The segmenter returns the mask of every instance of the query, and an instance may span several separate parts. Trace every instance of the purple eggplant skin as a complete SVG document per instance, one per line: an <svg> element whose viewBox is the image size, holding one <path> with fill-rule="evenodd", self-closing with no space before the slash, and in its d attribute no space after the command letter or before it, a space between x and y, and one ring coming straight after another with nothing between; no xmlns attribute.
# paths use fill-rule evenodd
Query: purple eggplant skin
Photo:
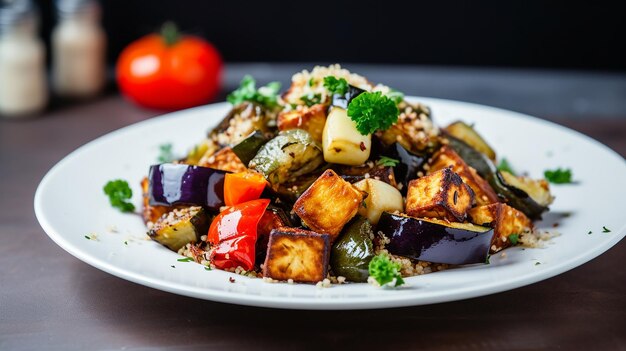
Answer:
<svg viewBox="0 0 626 351"><path fill-rule="evenodd" d="M337 94L333 94L329 108L335 107L339 107L347 110L348 106L352 99L353 99L365 91L349 84L347 92L343 95Z"/></svg>
<svg viewBox="0 0 626 351"><path fill-rule="evenodd" d="M386 156L399 161L394 167L394 173L396 182L403 185L400 190L402 195L406 195L408 188L408 183L412 180L417 178L417 172L422 170L428 159L428 155L418 155L404 148L401 144L396 142L388 147L383 154Z"/></svg>
<svg viewBox="0 0 626 351"><path fill-rule="evenodd" d="M456 228L447 225L442 221L433 221L415 218L410 216L393 214L385 212L381 215L376 231L381 231L390 241L386 246L389 253L416 260L457 265L479 263L485 263L488 257L492 238L494 233L493 229L477 226L459 225L473 228L473 230Z"/></svg>
<svg viewBox="0 0 626 351"><path fill-rule="evenodd" d="M225 176L228 172L211 168L181 164L160 164L151 166L149 172L149 183L150 205L163 205L167 206L178 205L194 205L203 206L211 210L219 211L220 207L225 205L224 200L224 180Z"/></svg>

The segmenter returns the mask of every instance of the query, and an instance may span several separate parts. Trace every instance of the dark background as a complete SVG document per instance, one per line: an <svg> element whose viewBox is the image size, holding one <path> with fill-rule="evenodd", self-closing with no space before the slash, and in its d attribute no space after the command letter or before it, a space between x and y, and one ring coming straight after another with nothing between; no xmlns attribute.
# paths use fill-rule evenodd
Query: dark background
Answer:
<svg viewBox="0 0 626 351"><path fill-rule="evenodd" d="M133 40L158 29L165 20L175 20L184 31L202 36L214 43L228 62L274 61L279 62L321 62L392 63L438 65L519 67L578 69L609 71L626 71L626 57L623 53L626 29L626 16L618 2L528 1L497 1L489 2L467 1L336 1L205 1L199 0L171 1L129 0L123 1L103 0L103 23L109 36L109 62L113 64L122 48ZM53 2L49 0L37 0L42 10L42 33L47 41L55 18Z"/></svg>

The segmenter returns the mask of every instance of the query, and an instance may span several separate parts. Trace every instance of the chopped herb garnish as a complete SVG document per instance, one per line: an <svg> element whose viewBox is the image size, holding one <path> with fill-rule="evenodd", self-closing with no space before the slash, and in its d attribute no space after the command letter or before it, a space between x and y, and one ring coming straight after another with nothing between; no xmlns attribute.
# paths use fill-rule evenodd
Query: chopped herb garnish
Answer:
<svg viewBox="0 0 626 351"><path fill-rule="evenodd" d="M603 229L602 233L608 233L612 231L610 230L604 226L603 225Z"/></svg>
<svg viewBox="0 0 626 351"><path fill-rule="evenodd" d="M540 262L536 262L535 264L536 265L534 266L539 265L542 263Z"/></svg>
<svg viewBox="0 0 626 351"><path fill-rule="evenodd" d="M91 237L87 235L84 236L87 240L91 240Z"/></svg>
<svg viewBox="0 0 626 351"><path fill-rule="evenodd" d="M159 150L160 152L158 157L158 161L162 163L166 163L170 162L174 160L174 157L172 151L172 144L170 143L166 143L159 146Z"/></svg>
<svg viewBox="0 0 626 351"><path fill-rule="evenodd" d="M304 95L300 97L300 99L306 106L310 107L321 102L321 95L319 94L307 94L309 95Z"/></svg>
<svg viewBox="0 0 626 351"><path fill-rule="evenodd" d="M347 93L349 86L347 81L343 78L338 79L333 76L326 76L324 79L324 87L332 94L344 95Z"/></svg>
<svg viewBox="0 0 626 351"><path fill-rule="evenodd" d="M132 191L128 184L128 182L124 180L119 179L117 180L109 181L103 188L104 193L109 197L110 204L114 207L118 209L123 212L132 212L135 208L134 204L127 202L132 196Z"/></svg>
<svg viewBox="0 0 626 351"><path fill-rule="evenodd" d="M174 268L175 268L175 265L172 265L169 267Z"/></svg>
<svg viewBox="0 0 626 351"><path fill-rule="evenodd" d="M314 78L310 78L308 82L308 84L310 87L314 86L315 82L315 79Z"/></svg>
<svg viewBox="0 0 626 351"><path fill-rule="evenodd" d="M545 170L544 175L545 179L552 183L557 184L563 184L572 183L572 173L570 169L563 169L559 168L555 170Z"/></svg>
<svg viewBox="0 0 626 351"><path fill-rule="evenodd" d="M186 258L177 259L178 262L191 262L195 261L193 259L189 257L184 257Z"/></svg>
<svg viewBox="0 0 626 351"><path fill-rule="evenodd" d="M211 267L207 266L206 266L203 268L207 271L211 271L213 269Z"/></svg>
<svg viewBox="0 0 626 351"><path fill-rule="evenodd" d="M404 95L402 92L392 89L391 89L389 93L388 92L387 97L396 103L397 105L401 103L404 99Z"/></svg>
<svg viewBox="0 0 626 351"><path fill-rule="evenodd" d="M519 238L519 234L510 234L508 237L512 245L517 245Z"/></svg>
<svg viewBox="0 0 626 351"><path fill-rule="evenodd" d="M128 241L124 241L124 244L127 245L128 245Z"/></svg>
<svg viewBox="0 0 626 351"><path fill-rule="evenodd" d="M233 105L237 105L245 101L253 102L271 108L278 106L278 93L281 86L279 82L272 82L264 86L257 89L255 79L248 75L245 75L240 84L240 87L227 96L227 101Z"/></svg>
<svg viewBox="0 0 626 351"><path fill-rule="evenodd" d="M373 257L368 266L369 275L375 279L380 286L393 282L395 280L394 286L399 286L405 283L401 276L400 271L400 264L392 262L386 254L380 254L374 257Z"/></svg>
<svg viewBox="0 0 626 351"><path fill-rule="evenodd" d="M502 158L500 162L497 167L498 170L501 171L505 171L513 175L515 175L515 173L506 158Z"/></svg>
<svg viewBox="0 0 626 351"><path fill-rule="evenodd" d="M592 233L592 231L591 230L586 234L591 235Z"/></svg>
<svg viewBox="0 0 626 351"><path fill-rule="evenodd" d="M397 122L399 111L394 101L378 92L365 92L352 99L348 106L347 114L356 124L357 130L363 135L368 135L373 133L378 130L386 130Z"/></svg>
<svg viewBox="0 0 626 351"><path fill-rule="evenodd" d="M377 162L375 163L378 165L388 167L393 167L397 165L400 161L399 160L384 156L381 156Z"/></svg>

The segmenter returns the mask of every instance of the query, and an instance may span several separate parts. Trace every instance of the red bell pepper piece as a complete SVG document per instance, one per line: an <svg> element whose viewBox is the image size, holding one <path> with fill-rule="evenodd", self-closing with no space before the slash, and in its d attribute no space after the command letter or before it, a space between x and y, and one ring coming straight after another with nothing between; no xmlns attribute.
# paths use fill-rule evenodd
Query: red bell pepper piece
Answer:
<svg viewBox="0 0 626 351"><path fill-rule="evenodd" d="M251 172L241 172L239 173L230 173L226 174L224 182L224 201L227 206L232 206L241 203L259 198L265 188L267 182L262 174Z"/></svg>
<svg viewBox="0 0 626 351"><path fill-rule="evenodd" d="M235 268L239 265L246 270L253 270L255 261L255 247L257 239L257 226L266 209L270 202L270 199L259 199L242 203L222 211L213 221L209 229L207 241L214 246L210 259L216 268L223 269Z"/></svg>

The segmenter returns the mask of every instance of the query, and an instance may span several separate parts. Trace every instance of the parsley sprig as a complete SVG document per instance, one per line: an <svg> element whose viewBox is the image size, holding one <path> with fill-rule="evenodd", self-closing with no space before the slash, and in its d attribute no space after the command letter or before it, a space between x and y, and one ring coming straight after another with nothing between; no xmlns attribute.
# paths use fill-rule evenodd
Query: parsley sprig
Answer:
<svg viewBox="0 0 626 351"><path fill-rule="evenodd" d="M373 133L378 130L385 130L392 126L398 120L399 111L396 104L393 100L379 92L364 92L349 102L347 114L356 124L357 130L363 135L368 135Z"/></svg>
<svg viewBox="0 0 626 351"><path fill-rule="evenodd" d="M300 99L306 106L310 107L321 102L321 95L319 94L314 94L310 93L310 94L301 96Z"/></svg>
<svg viewBox="0 0 626 351"><path fill-rule="evenodd" d="M572 171L569 169L564 169L558 168L554 170L548 170L544 171L544 175L545 179L551 183L558 184L565 184L572 183Z"/></svg>
<svg viewBox="0 0 626 351"><path fill-rule="evenodd" d="M227 96L227 101L233 105L237 105L245 101L253 102L271 108L278 106L278 95L281 85L279 82L271 82L264 86L257 89L255 79L248 75L246 75L242 80L238 89L237 89Z"/></svg>
<svg viewBox="0 0 626 351"><path fill-rule="evenodd" d="M378 165L388 167L393 167L397 165L400 161L396 159L391 158L386 156L381 156L377 162L375 163Z"/></svg>
<svg viewBox="0 0 626 351"><path fill-rule="evenodd" d="M338 79L333 76L326 76L324 79L324 86L331 94L335 94L344 95L347 93L349 86L347 81L343 78Z"/></svg>
<svg viewBox="0 0 626 351"><path fill-rule="evenodd" d="M166 163L170 162L174 160L174 158L172 150L172 144L170 143L166 143L159 146L159 152L158 161L161 163Z"/></svg>
<svg viewBox="0 0 626 351"><path fill-rule="evenodd" d="M122 212L130 212L134 211L135 207L133 204L127 201L132 197L132 190L129 186L127 181L119 179L107 182L103 189L104 193L109 197L110 204L114 207L119 209Z"/></svg>
<svg viewBox="0 0 626 351"><path fill-rule="evenodd" d="M392 282L395 280L394 286L399 286L405 283L401 276L400 271L400 264L392 262L386 254L380 254L374 257L373 257L368 266L369 275L375 279L377 283L381 286Z"/></svg>

